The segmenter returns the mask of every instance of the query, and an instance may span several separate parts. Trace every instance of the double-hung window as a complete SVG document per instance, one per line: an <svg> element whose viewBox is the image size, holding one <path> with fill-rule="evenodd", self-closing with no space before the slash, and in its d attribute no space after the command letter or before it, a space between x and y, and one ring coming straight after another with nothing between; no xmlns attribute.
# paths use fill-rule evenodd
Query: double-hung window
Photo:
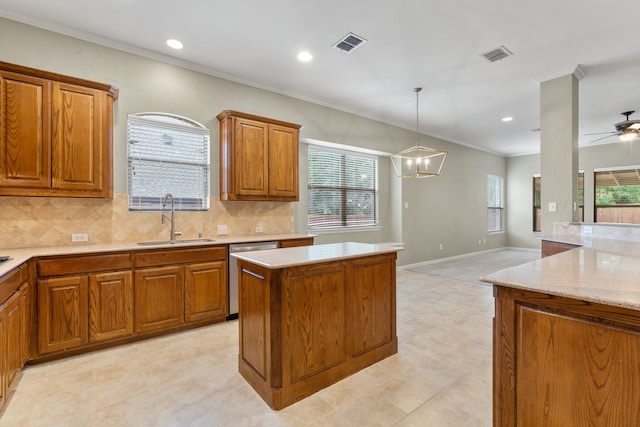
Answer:
<svg viewBox="0 0 640 427"><path fill-rule="evenodd" d="M377 226L378 222L377 213L377 157L363 153L332 149L318 146L310 145L308 152L308 229L315 230L338 228L353 228L371 226Z"/></svg>
<svg viewBox="0 0 640 427"><path fill-rule="evenodd" d="M166 113L142 113L128 115L128 189L130 210L162 210L162 198L169 193L173 195L176 210L208 210L210 190L210 134L206 127L190 119Z"/></svg>
<svg viewBox="0 0 640 427"><path fill-rule="evenodd" d="M500 232L504 231L504 192L503 177L501 176L489 174L487 182L487 196L488 210L488 232Z"/></svg>

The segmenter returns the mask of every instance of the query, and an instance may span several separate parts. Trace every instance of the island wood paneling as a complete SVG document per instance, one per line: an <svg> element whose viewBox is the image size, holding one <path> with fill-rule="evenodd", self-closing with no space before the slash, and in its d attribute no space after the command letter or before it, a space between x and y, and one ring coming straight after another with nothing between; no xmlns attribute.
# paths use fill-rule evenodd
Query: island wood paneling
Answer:
<svg viewBox="0 0 640 427"><path fill-rule="evenodd" d="M599 426L640 426L640 312L627 309L497 286L495 290L496 298L496 315L494 323L494 426L576 426L580 425Z"/></svg>
<svg viewBox="0 0 640 427"><path fill-rule="evenodd" d="M239 371L265 401L274 409L281 409L397 352L396 322L395 269L396 252L271 270L242 259L238 261L240 305L239 309L240 331Z"/></svg>

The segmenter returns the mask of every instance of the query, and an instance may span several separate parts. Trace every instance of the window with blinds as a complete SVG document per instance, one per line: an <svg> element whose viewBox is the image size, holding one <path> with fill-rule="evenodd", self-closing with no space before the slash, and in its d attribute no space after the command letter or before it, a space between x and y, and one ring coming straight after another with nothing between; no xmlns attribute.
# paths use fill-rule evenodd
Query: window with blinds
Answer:
<svg viewBox="0 0 640 427"><path fill-rule="evenodd" d="M365 154L310 145L308 153L308 228L317 230L335 228L377 226L377 157Z"/></svg>
<svg viewBox="0 0 640 427"><path fill-rule="evenodd" d="M504 192L503 177L501 176L488 174L487 191L488 199L487 197L488 211L488 232L499 232L504 231L504 223L503 219L504 205L504 197L503 190Z"/></svg>
<svg viewBox="0 0 640 427"><path fill-rule="evenodd" d="M210 189L210 137L208 129L195 121L175 115L162 113L140 113L128 115L128 189L130 210L162 210L162 197L169 193L173 194L175 210L208 210Z"/></svg>

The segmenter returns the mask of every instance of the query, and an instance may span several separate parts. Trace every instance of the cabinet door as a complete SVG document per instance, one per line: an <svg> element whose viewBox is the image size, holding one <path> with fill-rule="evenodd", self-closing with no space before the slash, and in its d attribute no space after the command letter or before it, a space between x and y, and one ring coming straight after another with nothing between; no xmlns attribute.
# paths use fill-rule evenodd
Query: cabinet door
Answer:
<svg viewBox="0 0 640 427"><path fill-rule="evenodd" d="M298 129L273 125L269 125L269 152L268 173L269 195L278 198L284 198L291 201L296 201L299 199L298 186L298 136L299 132Z"/></svg>
<svg viewBox="0 0 640 427"><path fill-rule="evenodd" d="M38 280L38 330L39 352L44 353L82 346L88 342L88 276L74 276L67 277Z"/></svg>
<svg viewBox="0 0 640 427"><path fill-rule="evenodd" d="M105 192L110 185L107 180L111 178L102 174L108 169L108 135L109 137L107 110L108 101L106 93L101 91L69 84L54 82L52 96L52 189L61 190L97 196L106 196Z"/></svg>
<svg viewBox="0 0 640 427"><path fill-rule="evenodd" d="M4 344L6 346L5 353L6 385L6 390L9 391L14 385L14 381L19 377L23 364L23 356L24 342L25 338L23 325L24 321L24 312L25 308L22 302L22 293L19 289L7 301L5 305L4 322L5 335Z"/></svg>
<svg viewBox="0 0 640 427"><path fill-rule="evenodd" d="M348 335L351 339L349 351L350 356L357 356L389 342L395 337L395 286L394 264L392 259L388 257L377 257L356 260L350 264L347 270L347 287L349 291L348 307L350 331Z"/></svg>
<svg viewBox="0 0 640 427"><path fill-rule="evenodd" d="M223 319L228 315L227 300L227 285L226 262L221 261L199 264L194 264L185 266L185 321L191 322L216 319L217 318Z"/></svg>
<svg viewBox="0 0 640 427"><path fill-rule="evenodd" d="M6 388L7 380L7 375L6 364L5 362L7 358L7 347L5 341L5 323L6 325L5 317L5 305L0 305L0 408L2 408L6 402L7 386Z"/></svg>
<svg viewBox="0 0 640 427"><path fill-rule="evenodd" d="M90 342L96 342L133 334L133 288L132 273L128 271L118 272L97 274L89 276L89 306Z"/></svg>
<svg viewBox="0 0 640 427"><path fill-rule="evenodd" d="M0 72L0 194L13 195L16 188L49 189L51 180L50 161L50 84L48 80L6 72Z"/></svg>
<svg viewBox="0 0 640 427"><path fill-rule="evenodd" d="M268 194L268 149L269 127L267 124L255 121L242 119L236 119L235 123L234 160L235 192L237 196L261 196L266 197Z"/></svg>
<svg viewBox="0 0 640 427"><path fill-rule="evenodd" d="M135 332L148 332L180 325L184 323L184 303L183 272L182 267L175 267L154 268L137 270L135 274L135 317Z"/></svg>

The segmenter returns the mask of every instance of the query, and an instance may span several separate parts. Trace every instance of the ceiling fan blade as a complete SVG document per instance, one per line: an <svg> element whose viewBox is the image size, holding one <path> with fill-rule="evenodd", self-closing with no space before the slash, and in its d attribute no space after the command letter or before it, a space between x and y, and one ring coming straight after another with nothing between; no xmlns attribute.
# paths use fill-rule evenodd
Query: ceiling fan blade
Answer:
<svg viewBox="0 0 640 427"><path fill-rule="evenodd" d="M618 134L614 132L609 135L603 137L590 141L589 142L589 143L593 143L610 137L615 136Z"/></svg>
<svg viewBox="0 0 640 427"><path fill-rule="evenodd" d="M610 132L606 132L592 133L584 134L584 136L597 135L601 135L605 134L614 135L618 133L619 132L615 132L611 131Z"/></svg>

